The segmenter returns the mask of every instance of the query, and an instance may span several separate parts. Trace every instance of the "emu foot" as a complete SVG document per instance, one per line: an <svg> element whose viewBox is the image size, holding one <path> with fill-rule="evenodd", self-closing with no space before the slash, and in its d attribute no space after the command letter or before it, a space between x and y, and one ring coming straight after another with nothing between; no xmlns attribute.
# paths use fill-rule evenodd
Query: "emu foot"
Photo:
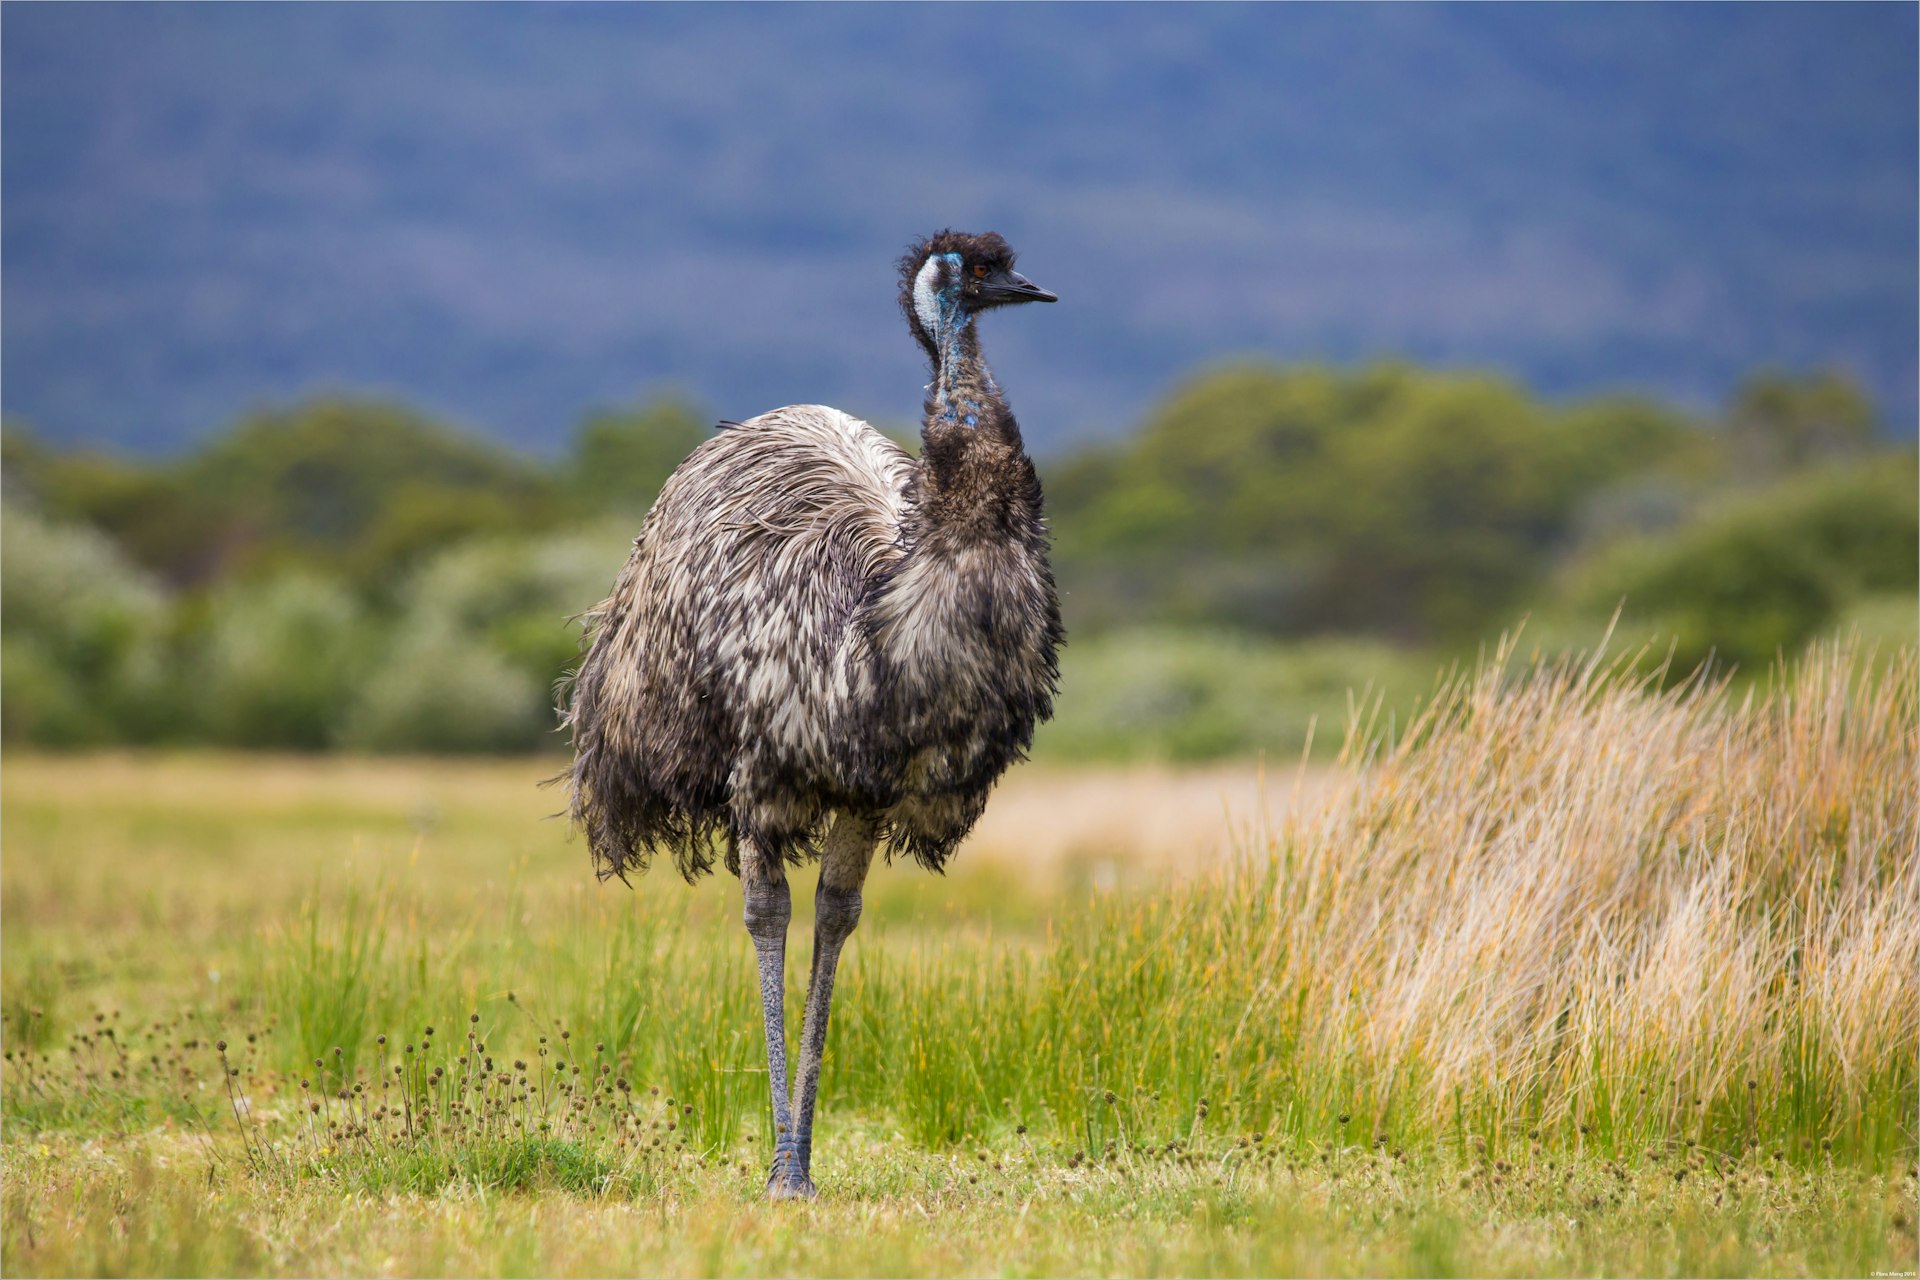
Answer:
<svg viewBox="0 0 1920 1280"><path fill-rule="evenodd" d="M781 1145L776 1147L774 1159L767 1182L768 1199L777 1201L803 1199L810 1200L818 1196L817 1188L808 1175L807 1160L794 1146Z"/></svg>

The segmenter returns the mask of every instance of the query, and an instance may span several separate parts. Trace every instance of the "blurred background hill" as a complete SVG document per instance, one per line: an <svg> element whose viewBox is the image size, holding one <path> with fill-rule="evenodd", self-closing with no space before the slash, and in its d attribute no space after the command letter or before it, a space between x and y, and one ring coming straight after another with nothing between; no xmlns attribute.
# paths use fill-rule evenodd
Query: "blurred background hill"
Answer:
<svg viewBox="0 0 1920 1280"><path fill-rule="evenodd" d="M911 440L924 372L896 314L891 256L938 224L999 228L1062 304L994 327L989 346L1046 477L1071 638L1062 711L1039 745L1057 757L1210 756L1299 749L1315 716L1325 750L1357 694L1398 716L1444 667L1523 618L1541 645L1591 645L1624 600L1620 641L1681 674L1710 659L1746 680L1831 629L1915 638L1919 178L1915 9L1898 5L866 7L51 5L0 9L0 440L0 727L9 743L434 751L557 750L550 698L578 638L568 619L605 593L655 492L714 422L793 402L833 402Z"/></svg>
<svg viewBox="0 0 1920 1280"><path fill-rule="evenodd" d="M915 419L923 370L897 319L891 261L912 238L943 224L1000 229L1064 303L992 344L997 370L1043 448L1124 432L1196 368L1239 353L1350 365L1389 355L1427 364L1495 368L1551 399L1629 386L1705 413L1757 367L1844 368L1909 438L1916 411L1916 11L1907 5L559 6L56 4L10 6L0 17L5 409L53 437L167 452L219 431L245 408L342 388L376 390L544 456L560 448L583 406L648 400L667 383L736 420L781 403L830 403L875 422Z"/></svg>

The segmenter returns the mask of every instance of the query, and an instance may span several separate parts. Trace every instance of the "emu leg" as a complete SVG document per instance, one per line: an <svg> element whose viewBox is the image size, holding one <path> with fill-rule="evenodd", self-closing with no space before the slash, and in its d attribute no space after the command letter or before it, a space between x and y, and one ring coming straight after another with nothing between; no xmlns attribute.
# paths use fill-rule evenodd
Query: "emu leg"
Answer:
<svg viewBox="0 0 1920 1280"><path fill-rule="evenodd" d="M795 1173L804 1183L804 1163L789 1107L784 1018L784 951L791 911L790 889L781 863L762 858L758 849L742 848L740 862L745 906L743 919L755 946L767 1049L768 1068L775 1133L774 1157L768 1180L769 1194L774 1198L789 1198Z"/></svg>
<svg viewBox="0 0 1920 1280"><path fill-rule="evenodd" d="M816 917L812 967L803 1025L797 1081L797 1135L800 1177L793 1194L816 1195L810 1176L813 1119L837 965L843 946L859 922L862 906L862 889L875 844L872 822L843 815L831 830L821 860L821 875L816 897Z"/></svg>

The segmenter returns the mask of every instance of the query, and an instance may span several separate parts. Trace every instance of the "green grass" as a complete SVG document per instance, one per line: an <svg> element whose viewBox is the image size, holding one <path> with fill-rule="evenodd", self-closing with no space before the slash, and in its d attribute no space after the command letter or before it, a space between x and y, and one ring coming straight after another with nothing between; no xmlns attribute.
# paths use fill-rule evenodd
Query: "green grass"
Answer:
<svg viewBox="0 0 1920 1280"><path fill-rule="evenodd" d="M0 999L5 1028L2 1252L9 1273L767 1274L1849 1274L1913 1269L1917 1000L1915 653L1869 662L1844 647L1818 654L1745 704L1701 688L1653 694L1625 668L1490 666L1449 683L1387 744L1349 743L1350 779L1211 874L1104 894L962 859L952 878L882 867L844 969L822 1085L817 1205L772 1207L759 1200L770 1138L756 992L732 883L598 885L530 782L546 766L122 758L9 760L4 779ZM798 1026L810 884L797 884L789 1021Z"/></svg>
<svg viewBox="0 0 1920 1280"><path fill-rule="evenodd" d="M1913 1268L1911 1178L1755 1160L1672 1160L1626 1168L1575 1156L1496 1163L1344 1147L1269 1151L1228 1141L1170 1155L1122 1149L1079 1162L1061 1149L1010 1142L964 1152L930 1153L863 1121L841 1124L818 1159L829 1189L816 1204L770 1206L760 1199L760 1164L680 1152L670 1156L602 1158L530 1141L490 1165L476 1154L451 1178L435 1167L411 1186L401 1174L423 1161L330 1158L285 1171L254 1172L216 1143L149 1133L89 1144L59 1134L0 1146L8 1192L4 1221L10 1271L53 1274L748 1275L788 1274L1233 1275L1846 1275Z"/></svg>

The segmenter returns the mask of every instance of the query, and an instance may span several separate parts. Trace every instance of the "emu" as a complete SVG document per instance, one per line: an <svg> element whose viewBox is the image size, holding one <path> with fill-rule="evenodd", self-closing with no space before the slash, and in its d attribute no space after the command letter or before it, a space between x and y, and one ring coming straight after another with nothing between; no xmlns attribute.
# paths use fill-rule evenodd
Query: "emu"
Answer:
<svg viewBox="0 0 1920 1280"><path fill-rule="evenodd" d="M980 352L976 317L997 306L1058 299L1014 270L1014 254L1002 236L946 230L917 245L900 261L900 306L932 369L917 460L863 421L819 405L785 407L723 428L689 455L662 489L608 598L588 612L582 659L561 712L573 740L570 816L585 833L600 879L646 869L653 850L666 848L689 883L711 870L717 856L742 881L745 924L756 951L776 1139L767 1192L774 1199L812 1197L813 1118L838 956L860 918L863 886L876 848L938 872L981 814L993 782L1028 749L1036 723L1051 716L1063 637L1038 478L1006 399ZM814 948L793 1100L789 1105L783 1001L785 944L791 910L786 868L819 861Z"/></svg>

